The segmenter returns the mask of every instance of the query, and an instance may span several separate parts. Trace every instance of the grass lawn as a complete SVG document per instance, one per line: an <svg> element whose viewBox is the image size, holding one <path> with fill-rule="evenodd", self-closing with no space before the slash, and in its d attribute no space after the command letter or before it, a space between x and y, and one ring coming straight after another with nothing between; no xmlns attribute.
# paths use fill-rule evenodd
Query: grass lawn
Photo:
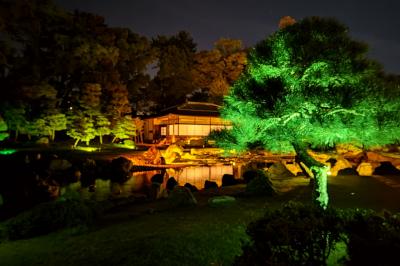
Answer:
<svg viewBox="0 0 400 266"><path fill-rule="evenodd" d="M241 253L241 242L247 240L245 230L248 223L263 215L266 208L275 208L290 200L310 202L311 196L311 190L306 179L298 178L291 181L284 180L280 183L274 182L284 193L274 197L244 198L237 198L237 202L231 206L213 208L206 206L207 198L213 194L200 193L196 195L200 205L193 208L172 209L167 207L166 201L162 200L151 203L137 204L121 207L108 213L93 226L88 229L84 228L74 228L44 236L26 240L12 241L0 243L0 265L230 265L236 256ZM340 208L359 207L386 208L393 211L398 211L399 189L387 187L384 183L368 177L342 177L331 180L330 192L332 205ZM288 189L289 183L294 185L292 190Z"/></svg>
<svg viewBox="0 0 400 266"><path fill-rule="evenodd" d="M246 239L245 229L248 222L253 220L262 215L268 198L254 198L252 199L239 199L234 206L215 208L204 206L189 208L158 211L157 207L141 205L139 209L132 207L126 207L107 215L92 228L88 230L80 229L69 229L41 237L10 242L4 242L0 244L0 265L230 265L236 255L241 253L241 241ZM151 207L154 213L144 210Z"/></svg>

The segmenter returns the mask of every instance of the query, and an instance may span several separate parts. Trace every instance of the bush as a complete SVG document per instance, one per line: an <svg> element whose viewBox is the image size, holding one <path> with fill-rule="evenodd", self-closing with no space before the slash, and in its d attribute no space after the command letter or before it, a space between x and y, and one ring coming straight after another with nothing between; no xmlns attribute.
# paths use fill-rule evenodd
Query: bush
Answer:
<svg viewBox="0 0 400 266"><path fill-rule="evenodd" d="M267 211L263 218L251 223L246 229L251 241L243 246L243 254L235 259L235 265L326 265L330 252L334 251L346 265L398 265L398 254L400 254L400 216L385 212L381 215L369 210L352 209L343 211L330 208L326 210L313 206L309 206L298 203L289 202L280 209ZM338 259L333 254L328 260Z"/></svg>
<svg viewBox="0 0 400 266"><path fill-rule="evenodd" d="M346 219L347 220L345 228L348 240L347 245L347 252L350 260L348 265L398 265L398 256L400 253L400 217L386 212L382 215L380 215L372 211L364 210L356 210L354 211L348 212Z"/></svg>
<svg viewBox="0 0 400 266"><path fill-rule="evenodd" d="M5 230L7 235L10 240L28 238L49 233L64 228L78 226L90 225L99 214L101 209L97 203L89 201L72 200L59 201L44 203L37 206L32 209L12 218L5 223Z"/></svg>
<svg viewBox="0 0 400 266"><path fill-rule="evenodd" d="M257 196L268 195L268 196L276 194L275 193L275 191L272 185L272 183L269 179L265 172L261 170L257 170L257 171L252 170L253 175L254 173L254 178L252 178L250 182L247 184L246 189L246 193Z"/></svg>
<svg viewBox="0 0 400 266"><path fill-rule="evenodd" d="M342 225L341 220L335 210L331 209L323 210L316 207L289 202L282 209L274 210L268 210L263 218L250 224L247 229L247 234L250 236L251 242L243 247L243 254L235 260L235 265L325 265L330 252L334 248L335 244L341 240L341 231Z"/></svg>

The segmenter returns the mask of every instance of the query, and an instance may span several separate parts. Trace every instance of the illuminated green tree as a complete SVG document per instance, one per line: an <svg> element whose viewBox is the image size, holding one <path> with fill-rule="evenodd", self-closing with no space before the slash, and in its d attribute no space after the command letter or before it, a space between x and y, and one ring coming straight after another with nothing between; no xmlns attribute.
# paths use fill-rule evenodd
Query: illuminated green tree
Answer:
<svg viewBox="0 0 400 266"><path fill-rule="evenodd" d="M114 123L112 127L111 132L114 136L113 141L112 139L113 144L117 139L129 139L135 136L135 122L133 118L132 120L132 117L128 115L124 116L119 119L114 121Z"/></svg>
<svg viewBox="0 0 400 266"><path fill-rule="evenodd" d="M76 147L80 140L86 142L86 145L89 145L90 140L91 140L96 137L96 133L94 127L93 119L84 115L82 112L75 111L75 112L70 114L68 118L68 125L66 134L72 138L75 139L74 147Z"/></svg>
<svg viewBox="0 0 400 266"><path fill-rule="evenodd" d="M47 128L49 132L49 136L52 141L56 140L55 139L55 132L58 131L65 130L67 127L67 119L65 115L66 114L58 113L53 113L55 114L50 114L44 117L45 120L47 125Z"/></svg>
<svg viewBox="0 0 400 266"><path fill-rule="evenodd" d="M10 135L7 132L8 128L6 123L0 115L0 141L2 141L8 137Z"/></svg>
<svg viewBox="0 0 400 266"><path fill-rule="evenodd" d="M111 124L107 117L101 114L97 114L94 118L95 134L100 137L99 138L100 144L103 144L103 136L111 133L110 124Z"/></svg>
<svg viewBox="0 0 400 266"><path fill-rule="evenodd" d="M315 160L307 151L312 148L331 148L337 143L352 143L363 144L365 147L397 142L400 137L400 107L397 99L389 94L380 77L380 67L366 58L367 46L353 40L349 37L347 28L335 20L312 17L281 29L257 45L250 53L248 69L234 85L225 99L222 114L224 118L233 122L233 130L220 132L219 144L223 147L240 151L261 147L271 151L283 152L295 150L298 158L304 168L308 168L315 178L314 201L323 208L328 206L327 175L329 167Z"/></svg>

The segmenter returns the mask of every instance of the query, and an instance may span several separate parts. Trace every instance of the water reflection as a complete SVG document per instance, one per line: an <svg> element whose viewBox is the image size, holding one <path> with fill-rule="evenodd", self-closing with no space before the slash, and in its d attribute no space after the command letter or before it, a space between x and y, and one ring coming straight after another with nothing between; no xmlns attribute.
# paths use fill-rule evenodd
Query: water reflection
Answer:
<svg viewBox="0 0 400 266"><path fill-rule="evenodd" d="M93 191L86 187L82 187L80 182L70 184L62 188L61 192L61 196L68 197L79 197L85 199L90 199L98 201L102 201L111 198L122 198L145 192L147 188L151 186L151 177L162 171L147 171L143 172L134 172L130 179L123 183L112 182L111 180L105 180L99 179L95 180ZM211 166L195 166L176 169L167 169L165 177L165 182L168 178L173 177L177 180L178 184L183 186L186 183L190 183L200 189L204 187L204 182L207 180L216 182L220 187L222 183L222 176L225 174L232 174L234 173L232 165L213 165Z"/></svg>
<svg viewBox="0 0 400 266"><path fill-rule="evenodd" d="M216 182L220 187L222 183L222 176L225 174L233 174L233 169L232 165L215 165L211 166L199 166L182 168L181 170L170 169L166 170L170 177L175 177L179 185L184 185L185 183L189 183L196 186L198 188L203 188L206 180Z"/></svg>

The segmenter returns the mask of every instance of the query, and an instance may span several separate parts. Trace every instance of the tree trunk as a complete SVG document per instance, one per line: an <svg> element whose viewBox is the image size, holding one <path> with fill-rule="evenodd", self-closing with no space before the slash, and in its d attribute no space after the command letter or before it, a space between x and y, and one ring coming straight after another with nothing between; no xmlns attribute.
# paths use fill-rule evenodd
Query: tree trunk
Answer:
<svg viewBox="0 0 400 266"><path fill-rule="evenodd" d="M74 147L75 149L78 144L80 140L79 138L77 139L76 140L73 147Z"/></svg>
<svg viewBox="0 0 400 266"><path fill-rule="evenodd" d="M112 142L110 143L114 143L117 138L116 135L112 140Z"/></svg>
<svg viewBox="0 0 400 266"><path fill-rule="evenodd" d="M103 140L102 135L99 135L99 139L101 146L103 144Z"/></svg>
<svg viewBox="0 0 400 266"><path fill-rule="evenodd" d="M327 179L329 167L319 162L312 157L307 151L310 145L295 143L293 145L295 149L297 155L296 156L299 161L309 168L308 172L312 174L314 178L313 201L316 205L325 209L327 208L329 199L327 188Z"/></svg>

